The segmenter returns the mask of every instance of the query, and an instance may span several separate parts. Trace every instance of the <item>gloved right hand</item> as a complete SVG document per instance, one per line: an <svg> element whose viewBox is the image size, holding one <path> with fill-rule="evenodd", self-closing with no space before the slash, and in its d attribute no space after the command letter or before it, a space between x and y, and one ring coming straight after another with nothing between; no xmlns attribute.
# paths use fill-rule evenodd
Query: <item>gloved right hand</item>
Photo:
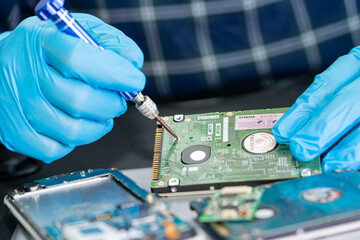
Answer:
<svg viewBox="0 0 360 240"><path fill-rule="evenodd" d="M83 14L73 14L79 22L105 49L104 51L85 43L83 40L70 36L58 30L51 21L43 22L34 17L29 18L22 22L14 31L0 35L0 142L10 150L33 157L48 163L62 157L72 151L76 146L93 142L102 137L112 129L113 123L113 118L122 115L126 110L126 101L119 95L120 91L140 91L144 88L145 78L140 69L143 63L143 54L137 45L120 31L89 15Z"/></svg>
<svg viewBox="0 0 360 240"><path fill-rule="evenodd" d="M354 48L346 55L339 58L324 72L316 76L312 85L298 98L294 104L282 117L273 128L273 133L277 141L282 144L289 144L292 155L299 161L309 161L325 153L327 153L322 160L322 166L324 171L332 171L338 169L350 168L354 170L360 169L360 60L360 46Z"/></svg>

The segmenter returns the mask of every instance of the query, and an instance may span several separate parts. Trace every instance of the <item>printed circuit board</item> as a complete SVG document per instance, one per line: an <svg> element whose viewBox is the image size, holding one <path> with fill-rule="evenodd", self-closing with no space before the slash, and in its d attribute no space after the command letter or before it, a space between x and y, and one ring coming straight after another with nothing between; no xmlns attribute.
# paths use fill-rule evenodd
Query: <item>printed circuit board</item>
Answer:
<svg viewBox="0 0 360 240"><path fill-rule="evenodd" d="M231 185L255 185L269 181L297 178L320 174L321 170L320 159L318 158L308 162L301 162L294 159L289 150L289 146L278 144L272 134L271 129L288 108L226 112L186 115L181 114L162 118L174 131L181 139L177 141L158 124L156 131L151 188L153 192L163 195L183 194L192 191L208 191Z"/></svg>
<svg viewBox="0 0 360 240"><path fill-rule="evenodd" d="M247 186L234 186L230 187L225 187L219 190L216 190L214 194L209 201L207 205L201 214L198 219L201 222L212 222L235 221L250 221L254 219L255 212L258 208L262 195L264 191L264 188L259 186L254 188Z"/></svg>

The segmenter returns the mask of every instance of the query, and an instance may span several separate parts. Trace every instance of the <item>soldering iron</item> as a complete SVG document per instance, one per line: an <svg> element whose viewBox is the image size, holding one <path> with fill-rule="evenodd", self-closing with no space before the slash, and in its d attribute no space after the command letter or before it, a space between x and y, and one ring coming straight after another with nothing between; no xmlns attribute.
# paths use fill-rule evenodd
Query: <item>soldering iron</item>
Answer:
<svg viewBox="0 0 360 240"><path fill-rule="evenodd" d="M86 31L71 15L64 7L64 0L41 0L36 6L35 13L41 20L45 21L50 19L61 31L73 36L83 39L85 42L90 44L104 51L104 48L95 41ZM134 102L137 109L146 117L153 119L155 118L168 132L174 136L177 141L179 139L175 133L171 129L159 116L159 112L156 105L148 96L144 96L141 92L120 92L121 95L125 100Z"/></svg>

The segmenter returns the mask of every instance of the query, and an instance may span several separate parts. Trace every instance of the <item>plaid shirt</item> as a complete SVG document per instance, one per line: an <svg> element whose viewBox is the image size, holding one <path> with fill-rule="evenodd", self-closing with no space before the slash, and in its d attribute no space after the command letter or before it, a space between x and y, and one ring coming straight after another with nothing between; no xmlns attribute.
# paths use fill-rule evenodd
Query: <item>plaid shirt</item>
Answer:
<svg viewBox="0 0 360 240"><path fill-rule="evenodd" d="M360 43L360 21L359 14L360 0L119 0L67 0L66 7L73 12L85 12L98 16L106 22L122 30L139 44L145 55L145 62L143 70L147 76L147 85L145 91L153 97L178 98L234 92L242 92L268 85L281 78L302 73L317 73L328 66L338 57L345 54L353 47ZM0 0L0 31L14 28L22 18L31 15L36 0Z"/></svg>

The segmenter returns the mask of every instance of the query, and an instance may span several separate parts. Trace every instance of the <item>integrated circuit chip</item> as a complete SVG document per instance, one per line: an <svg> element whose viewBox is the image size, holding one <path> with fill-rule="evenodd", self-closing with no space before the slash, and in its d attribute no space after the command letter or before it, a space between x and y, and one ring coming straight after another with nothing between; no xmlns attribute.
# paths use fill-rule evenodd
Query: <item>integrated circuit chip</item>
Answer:
<svg viewBox="0 0 360 240"><path fill-rule="evenodd" d="M287 145L278 144L272 134L271 129L288 108L226 112L186 115L180 114L162 118L176 133L182 139L175 142L173 137L158 124L156 133L151 187L152 191L161 195L188 194L192 191L208 191L232 185L254 185L272 181L316 175L321 173L320 158L307 162L297 161L291 154Z"/></svg>

